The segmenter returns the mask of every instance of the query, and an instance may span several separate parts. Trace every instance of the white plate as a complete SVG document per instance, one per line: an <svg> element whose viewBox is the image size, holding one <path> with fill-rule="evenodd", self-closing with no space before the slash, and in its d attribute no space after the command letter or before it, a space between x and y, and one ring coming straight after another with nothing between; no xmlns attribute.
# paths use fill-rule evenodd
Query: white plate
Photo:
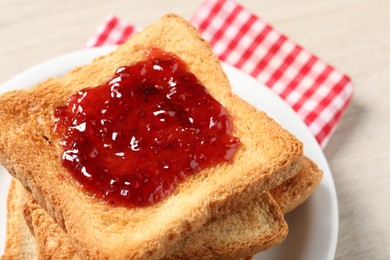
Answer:
<svg viewBox="0 0 390 260"><path fill-rule="evenodd" d="M305 154L315 161L324 173L324 178L312 197L303 205L288 215L286 219L289 225L289 235L282 245L273 248L263 253L256 255L255 259L318 259L333 259L337 243L338 229L338 208L336 194L332 176L323 152L306 126L290 108L277 96L264 86L249 76L228 65L224 64L224 68L231 82L234 92L258 108L265 111L282 125L299 138L305 144ZM49 77L59 77L76 66L88 63L95 57L102 55L112 50L112 47L104 47L71 53L45 62L23 72L1 85L0 93L16 89L26 88L44 80ZM3 254L5 242L6 212L6 196L10 181L10 177L4 168L0 168L0 255Z"/></svg>

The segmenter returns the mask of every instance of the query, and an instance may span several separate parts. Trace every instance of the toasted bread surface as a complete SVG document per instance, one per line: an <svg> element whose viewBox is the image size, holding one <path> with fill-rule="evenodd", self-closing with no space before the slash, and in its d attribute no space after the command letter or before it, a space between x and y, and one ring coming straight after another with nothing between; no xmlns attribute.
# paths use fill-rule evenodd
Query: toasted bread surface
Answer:
<svg viewBox="0 0 390 260"><path fill-rule="evenodd" d="M179 238L196 231L214 216L221 214L222 209L239 205L256 197L295 174L302 162L302 144L264 113L257 110L231 93L228 81L217 58L213 54L209 46L189 23L174 15L166 15L160 21L134 36L125 44L119 47L112 53L97 59L91 64L74 69L62 78L49 79L27 90L10 92L0 96L0 162L31 192L38 203L44 207L67 233L79 255L84 258L159 258L165 255ZM53 131L53 112L56 107L65 103L68 96L80 89L97 85L108 80L118 67L131 64L143 59L145 51L151 47L159 47L166 51L174 53L186 62L189 70L196 75L214 97L227 108L234 121L234 135L240 138L242 145L235 155L233 163L217 165L204 170L187 179L165 200L150 207L129 209L124 207L113 207L92 198L79 188L66 169L62 167L60 158L62 151L58 137Z"/></svg>

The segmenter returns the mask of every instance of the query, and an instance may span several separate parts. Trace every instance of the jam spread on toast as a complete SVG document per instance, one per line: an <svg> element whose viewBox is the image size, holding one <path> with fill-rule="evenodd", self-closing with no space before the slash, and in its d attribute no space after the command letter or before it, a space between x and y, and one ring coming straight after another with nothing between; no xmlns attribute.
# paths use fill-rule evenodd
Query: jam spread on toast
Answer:
<svg viewBox="0 0 390 260"><path fill-rule="evenodd" d="M146 206L157 202L172 193L177 185L187 177L210 166L225 162L230 162L241 141L232 135L232 122L225 108L211 96L195 75L188 71L186 64L176 56L156 48L147 51L145 60L132 65L118 68L110 80L96 87L84 89L75 93L69 97L66 105L55 108L55 130L60 136L63 149L62 164L81 185L86 192L111 204L129 207Z"/></svg>

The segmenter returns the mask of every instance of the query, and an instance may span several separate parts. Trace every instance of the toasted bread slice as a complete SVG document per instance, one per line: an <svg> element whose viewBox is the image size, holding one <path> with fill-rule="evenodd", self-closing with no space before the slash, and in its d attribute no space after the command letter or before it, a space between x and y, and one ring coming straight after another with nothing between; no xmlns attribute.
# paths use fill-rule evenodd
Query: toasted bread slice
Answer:
<svg viewBox="0 0 390 260"><path fill-rule="evenodd" d="M26 223L25 219L23 215L24 205L26 201L27 194L25 190L21 184L13 179L8 193L7 208L7 220L6 241L4 255L0 258L5 260L18 259L24 259L28 260L37 259L38 252L37 251L37 245L35 237L31 233Z"/></svg>
<svg viewBox="0 0 390 260"><path fill-rule="evenodd" d="M27 198L23 206L23 212L25 219L25 224L29 227L31 232L36 239L36 250L38 259L81 259L78 255L69 238L67 235L54 220L32 197L30 193L24 190ZM21 186L20 182L14 179L13 182L17 183L17 186Z"/></svg>
<svg viewBox="0 0 390 260"><path fill-rule="evenodd" d="M303 147L299 141L264 113L257 110L231 93L229 82L211 48L188 22L174 15L166 15L159 22L146 28L112 53L97 59L90 64L75 69L61 78L49 79L27 90L8 92L0 96L0 161L10 173L20 180L25 188L31 191L37 202L45 208L68 234L80 256L84 258L161 258L175 244L178 239L197 230L213 217L219 215L224 208L232 208L256 197L294 175L302 164ZM120 66L132 64L144 58L144 53L152 47L158 47L179 56L213 96L226 108L234 119L234 128L233 135L239 137L242 144L236 153L232 163L219 164L201 171L180 184L173 194L163 201L152 206L139 208L112 207L89 196L79 188L69 173L62 165L60 160L62 152L58 136L53 132L53 112L56 107L65 103L69 95L79 90L106 82Z"/></svg>
<svg viewBox="0 0 390 260"><path fill-rule="evenodd" d="M222 246L231 245L234 241L239 250L232 250L227 246L223 253L217 251L213 254L199 254L203 249L192 249L188 254L184 251L178 255L176 251L168 255L163 259L189 259L195 257L221 257L235 259L239 259L243 256L252 254L282 241L287 234L287 226L275 201L269 193L265 193L257 202L252 203L243 209L210 221L195 234L195 239L213 237L217 240L203 241L206 243L211 241L210 245L207 250L214 248L220 250ZM17 180L13 179L11 184L10 193L8 197L9 212L7 222L7 242L3 259L81 259L71 244L68 236L53 219L32 197ZM183 250L189 247L188 240L182 242ZM247 247L239 248L240 243ZM210 234L203 236L205 232ZM247 243L251 243L250 248Z"/></svg>
<svg viewBox="0 0 390 260"><path fill-rule="evenodd" d="M275 212L271 210L267 212L267 208L271 209L275 207L272 201L262 198L257 204L252 204L232 215L219 217L210 221L198 231L183 239L166 255L166 259L178 258L221 257L225 258L253 254L272 245L275 241L269 242L269 232L264 232L265 227L277 232L277 223L270 218L263 217L268 214L276 218ZM24 211L27 222L31 227L37 240L37 251L40 259L66 258L77 259L77 252L70 247L70 239L45 210L36 203L34 199L27 199ZM285 214L294 209L308 198L322 179L322 172L309 158L305 158L302 168L293 178L272 189L271 193ZM16 200L15 197L23 197L17 192L24 192L24 189L17 189L17 191L10 194L8 203L13 211L9 213L9 224L17 222L16 218L20 215L22 200ZM19 252L24 249L18 244L7 244L6 253L10 251ZM13 236L14 229L9 225L7 239L16 238L20 240L20 236ZM26 227L24 221L20 222L21 228ZM277 242L282 238L273 235ZM30 234L26 234L26 239L21 239L27 240ZM268 205L262 205L266 200ZM13 181L12 186L18 181Z"/></svg>
<svg viewBox="0 0 390 260"><path fill-rule="evenodd" d="M185 239L181 241L175 246L174 250L169 251L163 259L188 259L201 258L236 259L257 253L283 241L287 235L288 228L281 211L277 204L269 193L265 193L257 200L239 210L230 213L211 220L207 223L199 230L190 235L191 239ZM71 259L80 259L77 254L76 250L69 250L70 241L67 235L39 204L31 197L25 207L25 212L27 223L31 223L37 242L37 246L38 254L41 259L60 259L64 258ZM195 245L190 243L196 241Z"/></svg>

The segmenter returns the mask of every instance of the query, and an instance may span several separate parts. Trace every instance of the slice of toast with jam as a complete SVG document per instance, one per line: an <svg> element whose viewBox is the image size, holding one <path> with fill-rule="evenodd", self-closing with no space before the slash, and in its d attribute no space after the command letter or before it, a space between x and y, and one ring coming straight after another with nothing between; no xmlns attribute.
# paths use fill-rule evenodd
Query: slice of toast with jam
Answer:
<svg viewBox="0 0 390 260"><path fill-rule="evenodd" d="M265 114L232 94L228 80L222 69L218 58L213 54L209 45L189 23L176 15L166 15L108 55L96 59L90 64L76 68L61 78L51 78L27 90L8 92L0 96L0 163L30 191L37 202L42 205L69 236L73 245L82 258L144 258L155 259L164 256L179 239L199 229L209 220L232 208L250 201L296 174L303 161L303 148L301 142ZM189 152L189 167L176 161L172 164L158 159L153 173L147 171L149 165L155 165L155 157L144 161L143 167L137 168L137 176L129 177L121 169L121 164L116 161L107 169L104 163L95 169L82 158L86 156L95 157L94 151L88 154L82 149L99 143L92 138L98 133L87 135L91 138L85 143L86 136L74 136L72 131L84 132L84 125L77 121L79 114L68 115L85 107L80 104L85 89L110 84L110 97L105 101L110 102L123 93L117 93L114 75L121 72L122 67L136 66L140 62L149 61L148 52L156 48L175 57L185 65L187 74L202 86L207 94L221 104L220 115L224 118L215 123L211 118L198 122L226 130L227 141L218 156L205 163L200 163L203 157L200 152ZM171 135L166 136L160 132L155 144L165 137L166 150L159 146L148 153L167 153L164 158L175 158L187 151L169 148ZM174 111L177 119L186 118L185 125L179 124L174 131L192 131L195 136L198 128L187 127L192 114L185 114L188 108L178 103ZM115 130L109 130L112 134L109 138L98 116L90 122L99 123L100 144L118 153L117 146L108 142L104 138L114 139ZM146 86L143 93L148 103L148 93L159 93L161 86L153 81L147 81L154 84ZM167 163L169 167L179 166L168 181L161 177ZM142 149L142 141L129 139L129 148L133 150ZM131 203L121 199L129 194L139 196ZM170 114L163 103L164 117L160 118L166 121ZM111 174L108 180L100 173L108 170ZM104 111L104 102L96 106L96 110ZM188 143L176 139L176 146ZM212 133L210 138L205 140L214 143L214 137ZM212 155L206 158L213 158L216 153L211 147ZM93 115L93 104L89 104L90 111ZM90 185L83 178L87 178L94 184ZM118 158L127 161L119 152ZM140 193L136 191L139 187L145 188ZM81 149L70 149L69 144ZM196 113L196 109L189 108L191 112ZM176 84L167 80L167 85ZM159 115L159 110L150 111ZM140 131L137 127L130 131ZM125 185L132 186L128 191ZM153 61L158 63L159 56ZM183 96L189 98L198 95ZM118 172L112 172L117 166Z"/></svg>

